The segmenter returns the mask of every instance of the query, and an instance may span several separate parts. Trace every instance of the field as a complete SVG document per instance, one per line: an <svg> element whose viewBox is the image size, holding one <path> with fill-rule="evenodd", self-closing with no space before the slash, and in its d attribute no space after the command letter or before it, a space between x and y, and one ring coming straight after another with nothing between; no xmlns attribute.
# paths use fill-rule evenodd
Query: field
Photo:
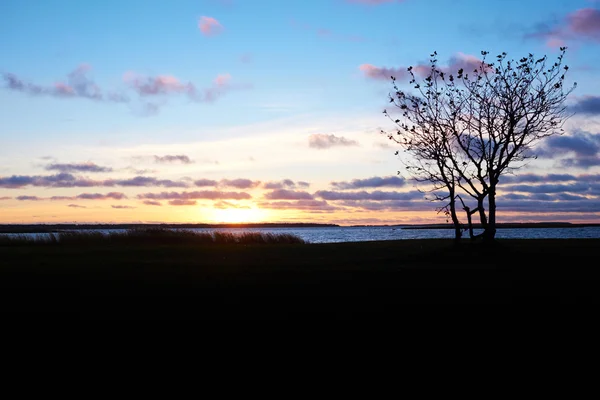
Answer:
<svg viewBox="0 0 600 400"><path fill-rule="evenodd" d="M498 240L492 246L465 241L456 246L452 240L413 240L320 244L290 243L290 239L265 241L256 238L245 241L144 240L138 238L127 240L84 240L59 243L0 243L0 271L1 309L5 317L89 319L152 319L251 320L274 319L315 320L379 318L397 314L406 307L461 305L488 307L511 305L598 304L600 297L597 289L600 278L594 259L600 246L599 239L553 240Z"/></svg>

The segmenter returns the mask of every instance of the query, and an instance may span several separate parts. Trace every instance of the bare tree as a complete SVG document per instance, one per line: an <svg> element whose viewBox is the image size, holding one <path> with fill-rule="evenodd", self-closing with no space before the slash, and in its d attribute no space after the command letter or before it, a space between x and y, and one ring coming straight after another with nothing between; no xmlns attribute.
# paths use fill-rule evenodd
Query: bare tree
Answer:
<svg viewBox="0 0 600 400"><path fill-rule="evenodd" d="M419 83L412 67L407 68L413 92L409 93L399 89L395 77L391 77L394 89L389 101L401 110L401 117L396 119L384 111L398 126L395 133L382 132L400 145L412 158L404 161L408 172L416 182L430 183L429 191L436 194L434 199L444 203L438 210L444 210L453 220L456 239L460 238L461 225L456 212L457 199L461 203L469 221L470 235L474 237L471 222L471 215L478 212L484 239L493 240L496 233L496 192L501 176L521 168L527 160L534 157L532 148L543 138L564 133L562 127L568 116L565 101L576 85L566 88L564 82L568 66L563 66L563 59L567 48L563 47L555 62L549 64L547 56L537 59L531 54L516 61L507 59L507 53L498 54L496 61L491 63L486 60L488 52L482 51L482 60L468 72L461 68L454 71L438 66L437 52L432 53L426 75Z"/></svg>

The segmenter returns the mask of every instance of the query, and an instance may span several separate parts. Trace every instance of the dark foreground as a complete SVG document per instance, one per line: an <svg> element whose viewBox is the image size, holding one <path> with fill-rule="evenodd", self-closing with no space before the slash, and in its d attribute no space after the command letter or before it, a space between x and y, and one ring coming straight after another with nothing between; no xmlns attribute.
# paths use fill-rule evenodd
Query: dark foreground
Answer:
<svg viewBox="0 0 600 400"><path fill-rule="evenodd" d="M482 309L498 305L545 305L562 304L597 305L600 299L597 261L600 239L578 239L574 240L499 240L492 247L466 242L456 247L451 240L416 240L323 244L281 244L243 245L239 244L169 245L43 245L0 246L0 307L3 317L90 319L181 319L214 320L302 319L325 320L344 318L386 318L416 306L430 305L441 306L462 304Z"/></svg>

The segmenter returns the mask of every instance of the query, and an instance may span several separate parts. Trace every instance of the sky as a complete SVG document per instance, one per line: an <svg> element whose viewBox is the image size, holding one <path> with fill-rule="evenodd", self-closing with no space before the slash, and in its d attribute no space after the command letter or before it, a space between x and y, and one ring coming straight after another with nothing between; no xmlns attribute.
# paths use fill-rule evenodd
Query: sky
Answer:
<svg viewBox="0 0 600 400"><path fill-rule="evenodd" d="M395 125L383 115L392 86L388 74L401 74L408 66L425 64L435 50L442 65L480 58L483 50L518 60L529 53L556 58L562 45L568 48L564 62L570 67L568 79L579 84L568 100L573 116L565 123L565 135L544 139L537 148L540 158L501 180L498 190L498 222L532 222L537 221L600 222L600 0L285 0L106 0L97 2L74 0L1 0L0 9L0 223L143 223L312 222L344 225L443 223L446 218L435 211L437 205L423 195L403 172L398 148L381 131L393 131Z"/></svg>

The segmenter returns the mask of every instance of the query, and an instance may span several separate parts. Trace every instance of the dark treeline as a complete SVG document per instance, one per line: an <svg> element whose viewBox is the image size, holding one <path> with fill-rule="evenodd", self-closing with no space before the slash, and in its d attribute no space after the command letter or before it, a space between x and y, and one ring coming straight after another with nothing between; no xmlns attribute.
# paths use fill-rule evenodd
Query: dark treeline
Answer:
<svg viewBox="0 0 600 400"><path fill-rule="evenodd" d="M291 228L314 227L337 227L340 225L332 224L306 223L243 223L221 224L196 223L194 224L10 224L0 225L0 233L40 233L59 232L65 230L96 230L129 229L143 229L152 228L175 229L212 228Z"/></svg>

